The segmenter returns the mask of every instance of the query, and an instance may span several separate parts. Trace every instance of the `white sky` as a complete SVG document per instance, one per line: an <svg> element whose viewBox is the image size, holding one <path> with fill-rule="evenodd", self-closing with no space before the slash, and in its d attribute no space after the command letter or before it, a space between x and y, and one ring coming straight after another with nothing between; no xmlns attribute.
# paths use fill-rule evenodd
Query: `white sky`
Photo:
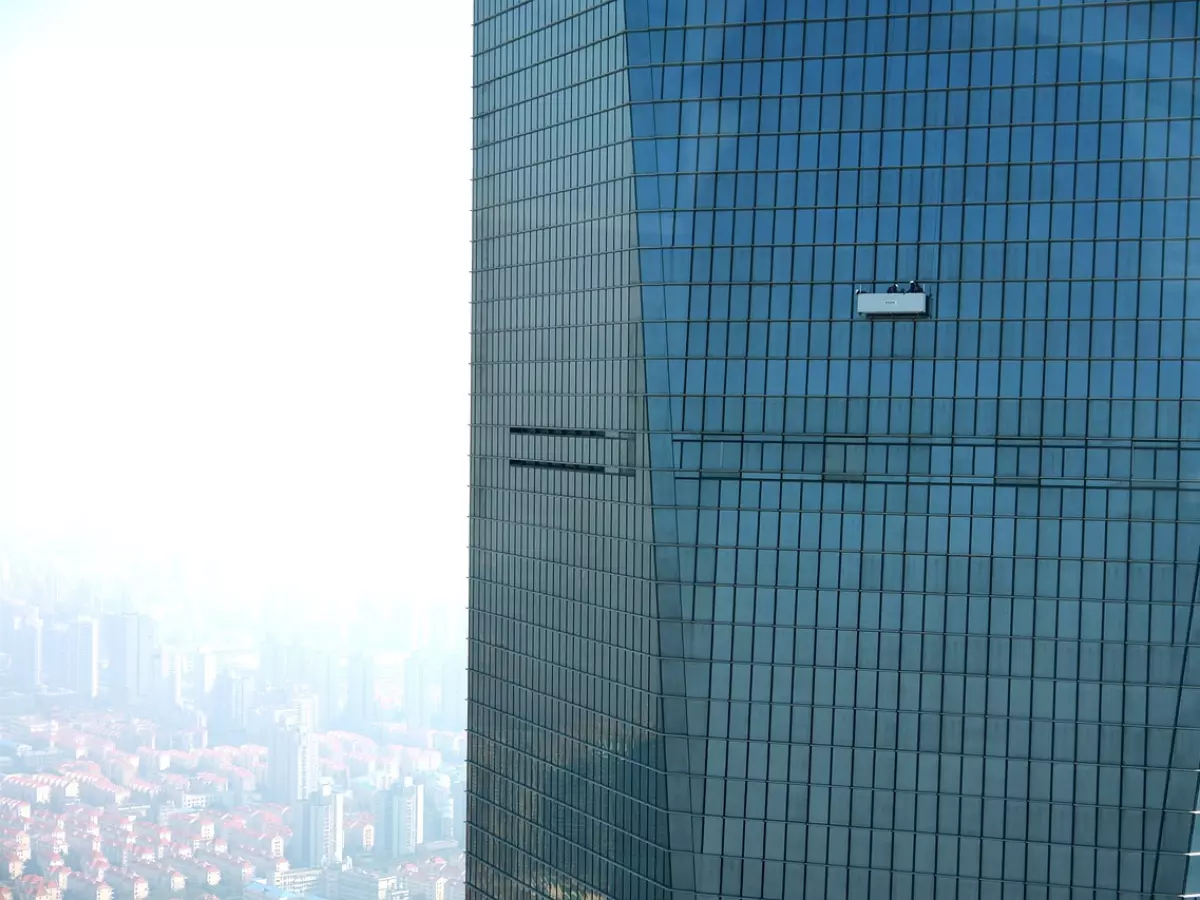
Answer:
<svg viewBox="0 0 1200 900"><path fill-rule="evenodd" d="M297 594L343 606L369 596L395 602L465 605L470 177L470 3L460 0L0 0L0 530L6 541L63 548L118 576L174 566L222 595Z"/></svg>

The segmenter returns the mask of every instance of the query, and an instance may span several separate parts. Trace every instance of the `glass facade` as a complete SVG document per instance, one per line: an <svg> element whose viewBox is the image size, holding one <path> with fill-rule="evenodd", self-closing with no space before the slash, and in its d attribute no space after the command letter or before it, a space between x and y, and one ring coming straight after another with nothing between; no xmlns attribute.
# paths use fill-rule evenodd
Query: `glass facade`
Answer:
<svg viewBox="0 0 1200 900"><path fill-rule="evenodd" d="M1200 116L1197 0L1138 2L985 0L476 0L469 831L468 889L473 899L1067 900L1200 896L1200 617L1195 616L1200 542ZM857 317L854 293L916 280L930 294L925 318Z"/></svg>

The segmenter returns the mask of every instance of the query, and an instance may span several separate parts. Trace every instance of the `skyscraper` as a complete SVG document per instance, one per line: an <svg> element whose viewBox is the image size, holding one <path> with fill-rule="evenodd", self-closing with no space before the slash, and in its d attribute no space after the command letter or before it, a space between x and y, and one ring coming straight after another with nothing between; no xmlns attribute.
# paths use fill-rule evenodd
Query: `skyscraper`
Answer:
<svg viewBox="0 0 1200 900"><path fill-rule="evenodd" d="M322 779L318 788L303 805L301 826L298 830L298 851L291 854L298 865L309 867L327 867L341 864L344 856L344 795L339 791L335 791L330 780Z"/></svg>
<svg viewBox="0 0 1200 900"><path fill-rule="evenodd" d="M211 707L214 728L231 740L244 739L255 694L255 684L252 676L244 672L233 671L220 673L214 683Z"/></svg>
<svg viewBox="0 0 1200 900"><path fill-rule="evenodd" d="M73 689L73 679L72 670L74 666L75 640L70 626L63 622L51 622L43 627L41 645L42 650L41 655L42 682L51 688Z"/></svg>
<svg viewBox="0 0 1200 900"><path fill-rule="evenodd" d="M108 686L111 699L123 703L134 703L145 700L151 696L158 682L155 661L155 644L156 632L154 620L148 616L134 613L104 615L101 637L108 659Z"/></svg>
<svg viewBox="0 0 1200 900"><path fill-rule="evenodd" d="M268 749L268 777L271 799L275 802L288 804L308 799L318 787L319 769L319 752L315 737L305 729L295 727L279 726L271 734Z"/></svg>
<svg viewBox="0 0 1200 900"><path fill-rule="evenodd" d="M10 681L17 690L30 692L35 691L44 683L43 659L44 623L36 606L23 607L21 615L14 621L14 629L11 634L10 665Z"/></svg>
<svg viewBox="0 0 1200 900"><path fill-rule="evenodd" d="M1091 898L1200 896L1197 794L1200 765L1200 616L1194 616L1200 541L1200 341L1194 283L1199 275L1196 2L1113 3L892 0L614 0L480 0L476 3L472 467L469 884L475 898Z"/></svg>
<svg viewBox="0 0 1200 900"><path fill-rule="evenodd" d="M335 726L340 709L338 698L338 658L327 650L312 648L303 648L299 653L302 675L300 680L309 687L316 697L316 719L320 730L327 730Z"/></svg>
<svg viewBox="0 0 1200 900"><path fill-rule="evenodd" d="M97 697L99 692L100 646L100 632L98 620L88 617L81 617L71 624L71 629L74 639L73 665L70 673L71 688L83 697L93 699Z"/></svg>
<svg viewBox="0 0 1200 900"><path fill-rule="evenodd" d="M376 670L374 657L366 653L360 653L350 657L347 674L347 700L343 715L344 720L348 727L361 727L374 721L377 715L376 696Z"/></svg>
<svg viewBox="0 0 1200 900"><path fill-rule="evenodd" d="M42 631L42 669L44 682L53 687L71 689L84 698L93 699L98 695L99 662L99 630L96 620L88 618L81 618L74 621L56 623Z"/></svg>
<svg viewBox="0 0 1200 900"><path fill-rule="evenodd" d="M379 792L376 796L376 808L375 812L376 828L375 854L385 861L395 861L412 855L425 840L424 832L425 798L423 785L415 783L411 777L406 777L386 791Z"/></svg>
<svg viewBox="0 0 1200 900"><path fill-rule="evenodd" d="M265 640L260 648L259 655L259 677L264 688L279 687L287 687L290 683L289 662L295 648L283 643L276 635L270 635Z"/></svg>
<svg viewBox="0 0 1200 900"><path fill-rule="evenodd" d="M405 658L403 666L403 701L401 707L403 718L410 728L428 728L431 723L432 704L430 700L431 688L440 680L441 662L425 654L414 654Z"/></svg>
<svg viewBox="0 0 1200 900"><path fill-rule="evenodd" d="M205 650L194 652L192 657L191 672L191 688L190 692L193 703L200 705L205 704L216 686L218 675L217 657L215 653Z"/></svg>
<svg viewBox="0 0 1200 900"><path fill-rule="evenodd" d="M164 647L155 648L152 658L153 667L152 690L156 699L162 708L180 707L183 702L183 683L184 655L179 651Z"/></svg>

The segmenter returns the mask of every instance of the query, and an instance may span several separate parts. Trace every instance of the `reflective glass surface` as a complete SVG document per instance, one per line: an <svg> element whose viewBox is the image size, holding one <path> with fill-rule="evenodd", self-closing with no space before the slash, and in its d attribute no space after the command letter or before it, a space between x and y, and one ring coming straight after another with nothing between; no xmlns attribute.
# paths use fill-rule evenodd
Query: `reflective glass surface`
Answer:
<svg viewBox="0 0 1200 900"><path fill-rule="evenodd" d="M1200 897L1200 670L1197 583L1200 543L1200 104L1197 91L1198 3L999 0L476 0L469 857L469 888L477 898L1001 900ZM858 317L854 294L913 282L928 294L926 317Z"/></svg>

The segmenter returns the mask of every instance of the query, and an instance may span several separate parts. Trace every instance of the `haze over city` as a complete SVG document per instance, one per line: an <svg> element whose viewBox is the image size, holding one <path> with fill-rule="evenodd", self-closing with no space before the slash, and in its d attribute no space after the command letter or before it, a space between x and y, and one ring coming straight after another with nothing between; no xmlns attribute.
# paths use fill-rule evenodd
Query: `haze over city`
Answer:
<svg viewBox="0 0 1200 900"><path fill-rule="evenodd" d="M321 614L465 607L467 358L469 243L469 10L363 0L287 3L6 0L0 10L0 355L0 558L37 561L67 586L78 577L156 603L198 604L238 617L279 607Z"/></svg>
<svg viewBox="0 0 1200 900"><path fill-rule="evenodd" d="M469 12L362 0L345 2L0 0L0 788L0 900L464 900L466 803L466 607L469 229Z"/></svg>

